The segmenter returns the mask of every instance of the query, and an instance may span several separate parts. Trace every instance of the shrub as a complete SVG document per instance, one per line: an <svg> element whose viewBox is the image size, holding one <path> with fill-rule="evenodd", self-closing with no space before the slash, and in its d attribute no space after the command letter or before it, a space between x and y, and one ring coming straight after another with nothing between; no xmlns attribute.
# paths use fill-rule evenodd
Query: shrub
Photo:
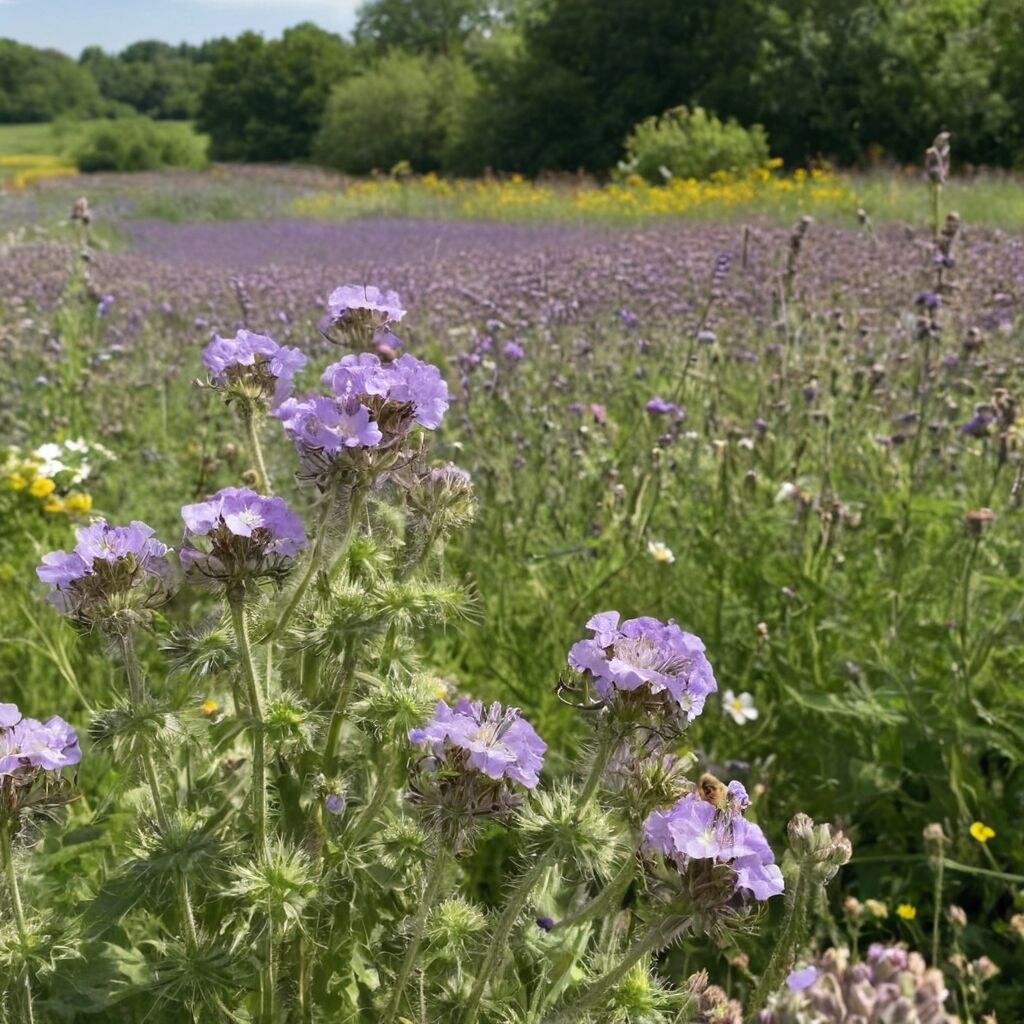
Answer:
<svg viewBox="0 0 1024 1024"><path fill-rule="evenodd" d="M649 182L658 183L669 177L706 179L716 172L745 172L764 165L770 156L767 136L762 126L756 124L747 129L731 118L724 122L701 107L688 108L681 106L668 111L660 117L650 117L636 125L625 141L626 160L619 164L620 171L639 175Z"/></svg>
<svg viewBox="0 0 1024 1024"><path fill-rule="evenodd" d="M474 75L462 60L392 52L368 70L334 87L314 151L316 161L349 173L362 174L377 169L386 170L405 160L417 171L436 170L446 166L448 154L459 133L462 112L475 89Z"/></svg>
<svg viewBox="0 0 1024 1024"><path fill-rule="evenodd" d="M206 162L206 140L195 133L188 123L158 123L144 117L134 117L108 121L99 121L88 127L74 153L75 162L82 172L111 171L137 171L173 167L201 168Z"/></svg>

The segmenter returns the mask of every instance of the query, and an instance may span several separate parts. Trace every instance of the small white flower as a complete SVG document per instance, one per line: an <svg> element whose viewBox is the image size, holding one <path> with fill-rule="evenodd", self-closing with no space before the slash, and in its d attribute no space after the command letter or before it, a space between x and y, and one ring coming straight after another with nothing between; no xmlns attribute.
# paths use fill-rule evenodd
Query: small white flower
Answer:
<svg viewBox="0 0 1024 1024"><path fill-rule="evenodd" d="M755 446L754 438L744 437L738 440L737 444L739 448L747 450L753 450Z"/></svg>
<svg viewBox="0 0 1024 1024"><path fill-rule="evenodd" d="M730 688L723 692L722 700L723 710L732 717L738 725L742 725L746 722L756 720L759 716L759 710L754 706L753 697L749 692L743 692L737 695Z"/></svg>
<svg viewBox="0 0 1024 1024"><path fill-rule="evenodd" d="M647 544L647 549L650 555L659 563L671 564L675 562L675 557L672 551L667 545L660 541L652 541Z"/></svg>
<svg viewBox="0 0 1024 1024"><path fill-rule="evenodd" d="M786 481L781 485L775 497L775 502L779 503L793 496L798 490L797 486L791 482Z"/></svg>

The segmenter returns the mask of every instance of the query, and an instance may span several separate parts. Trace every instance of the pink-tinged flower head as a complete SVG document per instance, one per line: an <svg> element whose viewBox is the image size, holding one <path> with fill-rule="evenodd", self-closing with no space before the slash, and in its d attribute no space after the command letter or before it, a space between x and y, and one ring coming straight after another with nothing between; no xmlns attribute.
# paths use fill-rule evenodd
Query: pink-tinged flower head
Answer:
<svg viewBox="0 0 1024 1024"><path fill-rule="evenodd" d="M750 803L741 784L734 782L728 788L724 807L718 807L695 792L686 795L666 810L656 810L649 815L643 826L644 843L647 849L661 854L684 872L692 861L711 860L728 865L735 875L735 887L757 900L765 900L784 891L783 875L774 861L774 855L761 829L743 817L743 809Z"/></svg>
<svg viewBox="0 0 1024 1024"><path fill-rule="evenodd" d="M227 397L243 397L255 400L269 400L275 408L290 394L294 375L306 364L307 358L299 349L279 345L271 337L240 329L233 338L215 336L203 351L203 362L211 374L211 383L223 390Z"/></svg>
<svg viewBox="0 0 1024 1024"><path fill-rule="evenodd" d="M668 700L675 715L688 724L702 712L707 695L716 691L717 685L702 642L698 637L684 631L672 621L665 623L648 616L622 621L618 611L597 614L587 622L587 627L594 635L573 645L568 656L569 666L587 675L600 697L610 702L621 700L624 694L659 695Z"/></svg>
<svg viewBox="0 0 1024 1024"><path fill-rule="evenodd" d="M278 579L287 571L293 559L307 544L301 517L289 508L282 498L261 495L251 489L230 487L219 491L206 501L184 506L181 510L186 529L179 556L189 576L223 582L242 582L247 579L271 578Z"/></svg>
<svg viewBox="0 0 1024 1024"><path fill-rule="evenodd" d="M36 570L39 579L50 586L49 601L62 612L80 621L92 621L115 606L121 608L129 606L152 607L166 599L169 587L170 571L166 556L169 548L154 537L154 529L138 520L126 526L113 526L100 519L76 531L76 545L72 551L56 551L45 555Z"/></svg>

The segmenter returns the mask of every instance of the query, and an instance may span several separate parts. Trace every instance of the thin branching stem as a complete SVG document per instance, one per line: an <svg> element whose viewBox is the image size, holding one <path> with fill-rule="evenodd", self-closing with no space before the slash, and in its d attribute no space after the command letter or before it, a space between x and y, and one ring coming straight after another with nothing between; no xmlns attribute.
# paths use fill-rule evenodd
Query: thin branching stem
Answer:
<svg viewBox="0 0 1024 1024"><path fill-rule="evenodd" d="M241 416L245 431L248 448L258 477L257 490L264 494L269 494L273 491L266 466L259 435L258 413L251 403L246 402L241 405Z"/></svg>
<svg viewBox="0 0 1024 1024"><path fill-rule="evenodd" d="M15 867L11 832L7 821L0 817L0 852L3 856L7 883L18 936L23 952L27 952L30 944L29 932ZM34 1022L34 1014L31 978L27 962L24 968L24 980L26 1015L26 1021L30 1024Z"/></svg>

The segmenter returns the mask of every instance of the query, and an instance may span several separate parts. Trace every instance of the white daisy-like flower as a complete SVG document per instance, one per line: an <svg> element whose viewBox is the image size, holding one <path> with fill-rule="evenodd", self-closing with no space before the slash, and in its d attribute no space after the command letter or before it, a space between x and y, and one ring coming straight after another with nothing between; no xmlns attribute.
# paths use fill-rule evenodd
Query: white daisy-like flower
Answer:
<svg viewBox="0 0 1024 1024"><path fill-rule="evenodd" d="M650 555L659 563L670 564L674 563L675 557L672 551L667 545L660 541L652 541L647 544L647 549Z"/></svg>
<svg viewBox="0 0 1024 1024"><path fill-rule="evenodd" d="M759 710L755 707L752 695L747 691L736 695L730 688L723 692L722 701L723 710L732 717L738 725L742 725L749 721L755 721L759 716Z"/></svg>
<svg viewBox="0 0 1024 1024"><path fill-rule="evenodd" d="M798 492L797 486L791 482L786 481L781 485L775 497L775 502L778 503L790 498Z"/></svg>

